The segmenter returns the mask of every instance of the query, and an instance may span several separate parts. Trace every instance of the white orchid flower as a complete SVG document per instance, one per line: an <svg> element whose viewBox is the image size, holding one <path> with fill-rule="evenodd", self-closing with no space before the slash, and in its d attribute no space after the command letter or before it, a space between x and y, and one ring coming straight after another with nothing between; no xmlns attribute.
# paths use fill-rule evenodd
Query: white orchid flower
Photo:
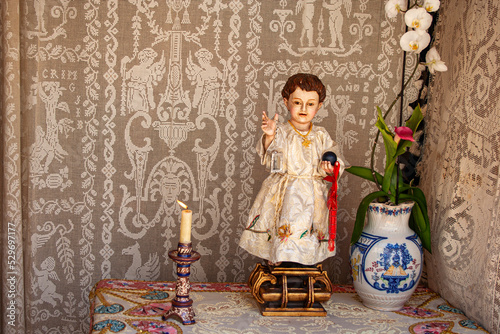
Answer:
<svg viewBox="0 0 500 334"><path fill-rule="evenodd" d="M390 0L386 3L385 7L385 11L388 18L393 18L397 16L399 12L404 11L406 11L407 7L407 1L405 0Z"/></svg>
<svg viewBox="0 0 500 334"><path fill-rule="evenodd" d="M434 74L436 70L440 72L447 71L447 67L443 61L441 59L435 47L433 47L427 52L426 57L426 64L428 67L431 74Z"/></svg>
<svg viewBox="0 0 500 334"><path fill-rule="evenodd" d="M418 30L427 30L431 26L432 22L432 17L425 9L420 7L421 8L413 8L407 11L404 16L406 25L411 28Z"/></svg>
<svg viewBox="0 0 500 334"><path fill-rule="evenodd" d="M435 12L439 9L440 5L440 0L425 0L423 6L427 11L428 12Z"/></svg>
<svg viewBox="0 0 500 334"><path fill-rule="evenodd" d="M406 32L401 38L400 41L400 45L403 50L416 53L419 53L429 45L431 38L429 34L425 31L419 31L414 30Z"/></svg>

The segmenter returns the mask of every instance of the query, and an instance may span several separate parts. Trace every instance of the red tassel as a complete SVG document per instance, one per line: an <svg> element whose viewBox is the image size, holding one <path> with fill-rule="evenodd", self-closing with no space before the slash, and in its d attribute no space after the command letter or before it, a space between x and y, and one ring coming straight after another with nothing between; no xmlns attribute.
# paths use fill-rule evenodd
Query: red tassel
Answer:
<svg viewBox="0 0 500 334"><path fill-rule="evenodd" d="M325 177L324 180L331 182L333 183L330 189L327 203L329 211L329 232L328 251L335 251L335 242L337 226L337 180L339 172L340 166L339 162L335 162L334 169L334 175Z"/></svg>

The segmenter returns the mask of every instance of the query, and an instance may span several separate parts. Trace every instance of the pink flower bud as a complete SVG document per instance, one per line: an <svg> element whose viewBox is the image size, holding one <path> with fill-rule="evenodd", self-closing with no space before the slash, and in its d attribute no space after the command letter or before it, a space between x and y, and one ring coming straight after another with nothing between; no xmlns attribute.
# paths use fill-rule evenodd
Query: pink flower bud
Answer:
<svg viewBox="0 0 500 334"><path fill-rule="evenodd" d="M394 139L396 143L397 145L401 139L406 140L413 142L414 142L413 133L413 132L410 128L403 126L401 127L396 127L395 130L395 135Z"/></svg>

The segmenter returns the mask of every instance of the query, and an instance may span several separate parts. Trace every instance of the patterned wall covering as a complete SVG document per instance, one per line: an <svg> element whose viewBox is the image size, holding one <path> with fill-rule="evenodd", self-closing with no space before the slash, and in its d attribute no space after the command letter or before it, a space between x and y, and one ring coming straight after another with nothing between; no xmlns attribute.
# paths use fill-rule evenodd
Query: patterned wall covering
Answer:
<svg viewBox="0 0 500 334"><path fill-rule="evenodd" d="M260 114L263 109L271 115L278 113L281 121L289 119L279 93L286 79L298 71L318 74L327 87L327 99L314 122L328 129L333 139L339 143L347 164L367 164L375 117L375 105L387 106L401 82L402 55L398 41L404 29L400 20L386 19L382 0L302 0L298 1L216 0L9 0L0 2L1 55L2 167L2 333L86 333L88 329L88 292L100 278L174 280L174 267L167 254L178 242L181 209L175 200L184 201L193 211L192 245L203 257L192 267L192 281L245 281L257 259L236 247L254 197L267 173L256 158L255 141L260 135ZM347 174L340 179L338 255L324 263L334 283L349 283L348 248L351 229L359 199L371 189L369 184ZM484 161L483 188L497 180L492 159ZM459 105L464 101L448 94L448 106ZM476 65L464 58L455 64L458 68L466 62L472 71ZM491 71L491 62L481 58L483 71ZM462 201L459 218L470 215ZM487 115L477 115L468 110L465 114L487 121ZM474 77L472 73L447 79L459 83L459 78ZM490 148L498 162L498 145ZM470 137L471 141L487 139L479 135ZM464 125L450 115L454 126ZM458 190L451 185L446 197ZM450 156L449 163L455 164L460 159ZM13 300L13 315L6 309ZM431 124L436 129L438 120L434 117ZM476 244L486 244L485 240L476 239ZM435 196L433 206L441 208ZM473 145L465 137L463 145ZM449 49L448 58L456 51Z"/></svg>
<svg viewBox="0 0 500 334"><path fill-rule="evenodd" d="M426 193L432 222L433 254L427 261L430 287L439 292L454 305L462 309L472 318L478 319L492 333L500 333L500 221L499 217L500 171L500 65L499 56L500 24L499 20L500 8L498 1L468 1L460 0L441 8L441 22L436 31L442 53L442 58L447 64L449 70L436 77L430 88L432 95L427 121L421 185Z"/></svg>
<svg viewBox="0 0 500 334"><path fill-rule="evenodd" d="M18 321L24 312L26 328L37 332L85 332L88 325L88 292L100 278L174 280L174 266L167 253L178 243L181 209L175 200L184 201L193 211L193 246L203 257L194 265L191 278L196 281L244 281L257 260L236 246L250 206L267 172L255 156L255 141L260 135L260 112L279 113L281 122L289 118L279 95L286 78L297 72L313 72L322 78L328 90L327 99L315 122L327 128L338 143L348 164L365 164L375 117L374 106L388 104L398 86L402 55L397 42L402 31L402 22L386 19L381 1L244 1L134 0L96 1L37 0L20 2L10 1L2 5L4 37L3 60L20 67L19 71L4 64L4 145L7 156L5 167L4 224L12 224L18 256L14 268L25 275L15 277ZM369 191L368 185L347 174L340 183L339 255L325 263L333 282L349 282L348 247L353 218L361 193ZM20 97L8 96L11 90Z"/></svg>

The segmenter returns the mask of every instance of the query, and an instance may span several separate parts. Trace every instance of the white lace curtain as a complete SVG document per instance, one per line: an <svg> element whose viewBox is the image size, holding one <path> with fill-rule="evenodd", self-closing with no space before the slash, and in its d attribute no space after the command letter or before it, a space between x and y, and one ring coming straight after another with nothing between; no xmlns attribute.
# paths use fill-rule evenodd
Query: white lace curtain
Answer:
<svg viewBox="0 0 500 334"><path fill-rule="evenodd" d="M423 150L422 174L421 185L427 197L432 223L431 228L432 234L433 254L426 259L430 287L444 296L453 305L462 309L470 317L478 321L492 333L500 333L500 220L499 216L500 174L500 77L499 46L500 26L498 22L499 3L495 1L461 2L446 3L440 12L441 22L435 35L439 42L442 57L446 61L449 70L435 77L430 87L431 95L426 121L426 138Z"/></svg>

